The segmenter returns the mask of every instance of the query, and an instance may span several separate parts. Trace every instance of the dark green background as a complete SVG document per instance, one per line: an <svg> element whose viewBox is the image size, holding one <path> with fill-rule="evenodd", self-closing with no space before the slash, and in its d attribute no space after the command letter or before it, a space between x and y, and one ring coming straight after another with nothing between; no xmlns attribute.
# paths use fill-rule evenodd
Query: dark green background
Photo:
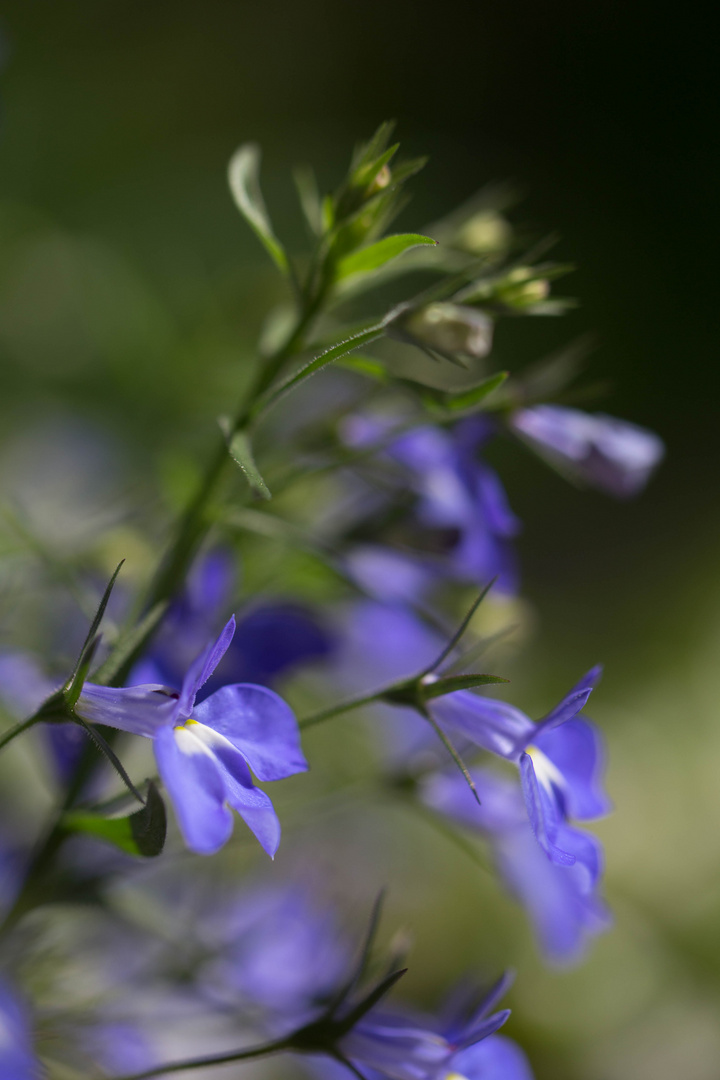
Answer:
<svg viewBox="0 0 720 1080"><path fill-rule="evenodd" d="M207 442L215 413L244 376L264 306L278 294L272 271L231 205L223 179L228 156L246 138L262 142L264 187L278 231L297 247L303 238L287 173L293 162L312 159L326 188L338 181L353 143L389 115L397 118L404 151L432 156L402 224L419 228L490 180L512 179L527 195L516 215L540 233L558 230L557 256L580 265L570 284L582 307L565 320L529 321L498 332L500 362L531 359L588 330L597 337L589 375L614 383L599 407L656 429L668 443L668 459L646 495L630 506L571 490L535 463L511 454L501 463L513 504L527 524L521 546L528 596L540 610L539 630L526 661L548 693L560 693L581 666L601 657L610 671L596 715L611 732L616 816L608 826L610 895L620 915L616 941L577 976L529 975L517 1016L542 1078L713 1080L720 1050L710 1034L718 1002L720 891L717 780L717 706L713 688L718 643L716 314L718 285L717 90L712 36L688 4L669 14L643 4L332 2L46 2L9 0L2 21L5 61L0 138L0 362L3 371L2 424L12 437L35 415L71 408L118 436L140 477L170 439L191 456ZM606 1004L635 977L640 988L618 1017Z"/></svg>

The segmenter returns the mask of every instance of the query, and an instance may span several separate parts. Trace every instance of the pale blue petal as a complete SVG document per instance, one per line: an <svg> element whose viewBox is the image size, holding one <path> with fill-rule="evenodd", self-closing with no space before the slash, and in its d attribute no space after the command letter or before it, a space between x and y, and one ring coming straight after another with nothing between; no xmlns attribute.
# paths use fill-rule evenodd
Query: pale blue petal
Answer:
<svg viewBox="0 0 720 1080"><path fill-rule="evenodd" d="M152 684L123 688L106 687L86 682L75 708L76 713L86 721L115 728L132 734L154 737L161 728L173 723L178 709L177 694L160 685Z"/></svg>
<svg viewBox="0 0 720 1080"><path fill-rule="evenodd" d="M240 751L258 778L263 781L278 780L308 769L308 764L302 752L297 721L291 709L276 693L265 687L251 684L236 684L223 687L195 708L194 717L198 722L220 733Z"/></svg>
<svg viewBox="0 0 720 1080"><path fill-rule="evenodd" d="M212 753L185 728L164 727L158 733L154 742L154 750L161 779L173 803L180 828L188 848L200 854L213 854L226 843L232 832L232 816L225 802L227 794L223 771Z"/></svg>
<svg viewBox="0 0 720 1080"><path fill-rule="evenodd" d="M189 718L192 714L193 708L198 691L210 676L217 666L231 643L235 630L235 617L231 616L218 638L201 653L191 665L184 678L180 698L178 716L183 719Z"/></svg>

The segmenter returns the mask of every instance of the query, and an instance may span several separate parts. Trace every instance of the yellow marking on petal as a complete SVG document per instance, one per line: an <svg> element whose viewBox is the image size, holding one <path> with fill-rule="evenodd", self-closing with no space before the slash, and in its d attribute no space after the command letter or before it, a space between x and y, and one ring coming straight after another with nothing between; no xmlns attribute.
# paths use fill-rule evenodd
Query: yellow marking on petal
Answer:
<svg viewBox="0 0 720 1080"><path fill-rule="evenodd" d="M457 1072L450 1072L445 1075L445 1080L468 1080L464 1075Z"/></svg>

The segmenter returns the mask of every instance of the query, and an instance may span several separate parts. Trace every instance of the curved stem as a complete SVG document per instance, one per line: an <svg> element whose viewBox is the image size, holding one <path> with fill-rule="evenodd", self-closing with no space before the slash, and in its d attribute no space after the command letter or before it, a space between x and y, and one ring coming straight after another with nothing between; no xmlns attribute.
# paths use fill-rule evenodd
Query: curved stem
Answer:
<svg viewBox="0 0 720 1080"><path fill-rule="evenodd" d="M167 1063L150 1069L116 1078L116 1080L147 1080L171 1072L189 1071L194 1069L256 1058L282 1052L291 1048L287 1039L242 1050L237 1050L219 1054Z"/></svg>
<svg viewBox="0 0 720 1080"><path fill-rule="evenodd" d="M29 729L40 720L40 716L34 715L29 718L19 723L14 726L0 737L0 751L17 736Z"/></svg>
<svg viewBox="0 0 720 1080"><path fill-rule="evenodd" d="M301 730L305 729L370 703L380 700L388 691L387 688L333 707L299 720L299 726Z"/></svg>

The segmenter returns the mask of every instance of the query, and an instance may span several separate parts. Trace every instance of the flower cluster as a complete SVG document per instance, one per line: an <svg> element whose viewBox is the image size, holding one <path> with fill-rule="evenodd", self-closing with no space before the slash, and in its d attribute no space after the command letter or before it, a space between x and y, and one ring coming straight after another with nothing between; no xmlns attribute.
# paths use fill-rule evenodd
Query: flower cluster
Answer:
<svg viewBox="0 0 720 1080"><path fill-rule="evenodd" d="M371 961L375 917L357 963L340 913L316 894L337 897L378 873L339 826L358 875L347 885L306 809L319 792L303 779L278 814L264 786L308 771L300 732L360 707L374 709L371 795L400 799L476 855L473 833L487 844L500 879L524 909L547 962L577 963L590 940L612 923L601 889L603 849L584 824L607 813L604 736L584 713L602 673L595 665L538 721L517 705L507 678L475 670L484 645L473 618L482 600L496 613L520 606L521 576L515 542L522 529L493 460L498 440L508 436L509 454L522 442L572 481L623 498L639 495L664 453L657 436L628 422L559 405L566 384L528 372L494 370L493 349L505 319L560 314L570 301L551 296L551 284L566 268L517 255L519 242L499 206L474 204L424 234L386 232L404 202L404 186L424 162L399 160L386 124L357 152L336 192L320 200L310 174L297 176L302 208L316 242L306 261L294 260L276 235L260 192L258 147L242 146L229 165L233 199L296 297L295 315L272 314L241 408L220 420L221 440L151 574L115 608L118 567L100 599L73 665L66 658L95 580L51 557L52 586L69 581L79 611L38 633L37 656L23 650L24 631L0 650L0 707L11 723L0 736L0 750L38 725L1 807L17 828L0 823L0 1077L37 1080L46 1074L136 1080L290 1052L316 1080L334 1080L338 1069L364 1080L533 1080L524 1051L505 1035L507 976L488 988L463 983L434 1016L387 1000L405 970L396 955L384 969ZM337 314L407 270L431 271L432 284L361 323ZM272 860L287 816L304 839L276 864L261 859L257 844L231 844L235 811ZM270 415L275 406L335 360L346 369L292 409ZM122 526L146 552L168 523L149 516ZM344 784L322 784L337 758L317 753L321 801L333 803ZM350 743L341 745L344 775L367 793ZM162 858L168 834L166 798L180 829L167 841L176 858ZM320 866L331 869L332 884L308 888ZM50 791L56 804L47 823L37 823ZM251 874L255 856L265 863L262 884ZM470 593L479 598L454 635ZM404 359L396 368L387 352L402 347ZM301 886L289 860L306 872Z"/></svg>

